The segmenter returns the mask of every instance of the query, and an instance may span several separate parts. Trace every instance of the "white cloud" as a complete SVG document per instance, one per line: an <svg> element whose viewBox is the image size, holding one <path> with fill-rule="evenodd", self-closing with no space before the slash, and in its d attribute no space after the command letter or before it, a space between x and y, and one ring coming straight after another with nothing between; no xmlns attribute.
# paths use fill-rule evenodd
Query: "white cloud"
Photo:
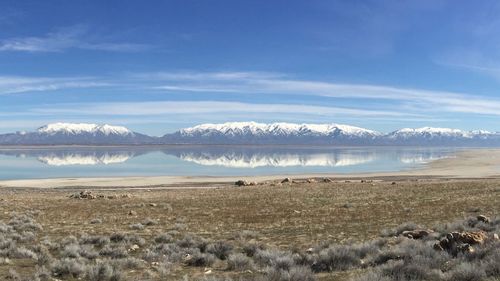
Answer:
<svg viewBox="0 0 500 281"><path fill-rule="evenodd" d="M109 86L108 82L101 81L91 77L55 77L51 78L47 77L30 77L8 76L0 76L0 95L33 92L40 92L53 91L63 89L86 88L93 88Z"/></svg>
<svg viewBox="0 0 500 281"><path fill-rule="evenodd" d="M290 79L284 76L238 75L232 77L225 72L226 79L219 79L217 73L195 73L178 75L174 74L168 75L164 72L160 75L153 74L150 76L158 79L157 83L164 83L151 88L169 91L186 92L238 93L259 94L285 94L317 96L323 97L356 99L365 105L367 99L374 101L392 101L402 107L413 108L422 112L427 111L444 112L457 112L494 115L500 115L500 99L477 95L461 93L415 89L363 84L352 84L334 83L318 81Z"/></svg>
<svg viewBox="0 0 500 281"><path fill-rule="evenodd" d="M375 117L392 117L417 116L417 115L393 111L383 111L336 107L307 105L285 104L268 104L233 102L209 101L157 101L153 102L132 102L110 103L88 104L79 104L78 106L62 105L57 107L45 108L39 108L32 110L37 113L50 114L72 114L95 115L114 115L145 116L149 115L208 114L237 113L237 114L258 113L266 114L270 113L277 114L283 113L292 114L300 114L324 116L352 116Z"/></svg>
<svg viewBox="0 0 500 281"><path fill-rule="evenodd" d="M80 49L95 50L110 51L129 52L140 51L149 48L149 46L145 44L106 42L101 42L91 39L89 35L89 28L83 25L77 25L71 27L60 29L54 32L50 32L44 36L36 37L29 37L9 38L0 41L0 51L42 52L60 52L69 49Z"/></svg>

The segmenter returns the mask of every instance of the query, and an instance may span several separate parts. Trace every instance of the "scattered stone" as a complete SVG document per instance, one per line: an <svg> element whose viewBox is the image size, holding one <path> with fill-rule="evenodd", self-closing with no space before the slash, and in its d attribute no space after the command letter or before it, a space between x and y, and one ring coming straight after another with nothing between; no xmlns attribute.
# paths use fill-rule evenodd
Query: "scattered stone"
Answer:
<svg viewBox="0 0 500 281"><path fill-rule="evenodd" d="M139 249L140 247L136 244L132 245L128 250L129 251L135 251Z"/></svg>
<svg viewBox="0 0 500 281"><path fill-rule="evenodd" d="M137 212L132 210L131 209L128 213L129 216L136 216L137 214Z"/></svg>
<svg viewBox="0 0 500 281"><path fill-rule="evenodd" d="M247 184L247 182L243 180L239 180L235 182L235 185L238 186L246 186Z"/></svg>
<svg viewBox="0 0 500 281"><path fill-rule="evenodd" d="M488 238L486 232L482 231L476 231L474 232L452 232L447 234L445 238L441 239L439 242L434 245L434 249L442 251L443 250L453 253L462 252L473 252L474 250L471 245L483 244Z"/></svg>
<svg viewBox="0 0 500 281"><path fill-rule="evenodd" d="M292 179L290 178L286 178L282 180L281 183L292 183Z"/></svg>
<svg viewBox="0 0 500 281"><path fill-rule="evenodd" d="M126 194L122 194L121 197L124 198L131 198L132 196L132 195L128 193Z"/></svg>
<svg viewBox="0 0 500 281"><path fill-rule="evenodd" d="M115 195L108 195L107 198L110 199L115 199L118 197Z"/></svg>
<svg viewBox="0 0 500 281"><path fill-rule="evenodd" d="M239 180L235 182L235 185L238 186L254 186L258 184L255 182L250 182L243 180Z"/></svg>
<svg viewBox="0 0 500 281"><path fill-rule="evenodd" d="M478 215L477 218L478 221L485 223L490 223L490 218L484 215Z"/></svg>
<svg viewBox="0 0 500 281"><path fill-rule="evenodd" d="M74 194L70 195L70 198L81 199L96 199L97 197L96 195L92 193L92 191L85 190Z"/></svg>
<svg viewBox="0 0 500 281"><path fill-rule="evenodd" d="M417 230L404 231L403 230L402 235L408 238L413 239L421 239L431 234L433 231L429 229L415 229Z"/></svg>
<svg viewBox="0 0 500 281"><path fill-rule="evenodd" d="M326 183L331 183L334 181L332 179L328 178L323 178L323 182Z"/></svg>
<svg viewBox="0 0 500 281"><path fill-rule="evenodd" d="M348 209L353 207L353 204L351 203L346 203L342 205L342 207Z"/></svg>
<svg viewBox="0 0 500 281"><path fill-rule="evenodd" d="M155 203L149 203L149 206L152 207L157 207L157 204Z"/></svg>

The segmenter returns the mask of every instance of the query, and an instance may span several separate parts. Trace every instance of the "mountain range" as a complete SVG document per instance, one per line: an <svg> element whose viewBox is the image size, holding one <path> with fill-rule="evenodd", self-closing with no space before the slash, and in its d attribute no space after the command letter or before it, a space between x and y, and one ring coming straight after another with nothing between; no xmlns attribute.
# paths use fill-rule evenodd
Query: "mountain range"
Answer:
<svg viewBox="0 0 500 281"><path fill-rule="evenodd" d="M371 130L347 125L333 124L309 124L275 123L267 124L252 122L232 122L220 124L204 124L184 129L159 137L150 136L132 131L124 127L118 126L78 123L53 123L39 128L33 132L20 132L4 134L0 134L0 145L151 145L174 144L207 144L272 145L328 145L351 146L391 145L400 146L500 146L500 133L480 130L474 131L465 131L456 129L427 127L415 129L406 128L394 131L386 134Z"/></svg>

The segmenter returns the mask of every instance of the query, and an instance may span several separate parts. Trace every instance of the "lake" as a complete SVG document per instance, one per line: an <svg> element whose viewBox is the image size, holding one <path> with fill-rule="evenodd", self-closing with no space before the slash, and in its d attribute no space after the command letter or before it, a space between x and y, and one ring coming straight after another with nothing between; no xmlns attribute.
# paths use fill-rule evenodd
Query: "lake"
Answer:
<svg viewBox="0 0 500 281"><path fill-rule="evenodd" d="M316 147L292 146L160 146L158 147L53 147L19 148L0 147L0 179L25 179L71 177L147 176L171 175L184 176L218 176L329 173L389 172L415 168L434 160L451 157L457 152L458 148L360 147L338 147L320 146Z"/></svg>

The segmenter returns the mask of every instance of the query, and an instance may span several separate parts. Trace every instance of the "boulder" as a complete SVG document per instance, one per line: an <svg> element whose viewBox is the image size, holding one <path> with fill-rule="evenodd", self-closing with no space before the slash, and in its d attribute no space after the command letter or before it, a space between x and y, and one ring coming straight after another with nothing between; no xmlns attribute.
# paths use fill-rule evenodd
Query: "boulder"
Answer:
<svg viewBox="0 0 500 281"><path fill-rule="evenodd" d="M478 215L477 218L478 221L485 223L490 223L490 218L484 215Z"/></svg>
<svg viewBox="0 0 500 281"><path fill-rule="evenodd" d="M452 232L447 234L445 238L441 239L438 243L434 244L434 249L442 251L446 251L455 255L456 253L461 252L474 252L472 245L479 245L484 243L488 238L486 232L482 231L476 231L472 232Z"/></svg>
<svg viewBox="0 0 500 281"><path fill-rule="evenodd" d="M290 178L286 178L282 180L281 183L292 183L292 179Z"/></svg>
<svg viewBox="0 0 500 281"><path fill-rule="evenodd" d="M404 231L403 230L402 235L408 238L413 239L421 239L431 234L434 231L427 229L415 229L417 230Z"/></svg>
<svg viewBox="0 0 500 281"><path fill-rule="evenodd" d="M254 186L258 184L255 182L250 182L243 180L239 180L235 182L235 185L238 186Z"/></svg>
<svg viewBox="0 0 500 281"><path fill-rule="evenodd" d="M239 180L235 182L235 185L238 186L247 186L248 184L248 182L244 180Z"/></svg>
<svg viewBox="0 0 500 281"><path fill-rule="evenodd" d="M325 183L331 183L334 181L332 179L328 178L323 178L323 180L321 180Z"/></svg>
<svg viewBox="0 0 500 281"><path fill-rule="evenodd" d="M70 198L81 199L96 199L97 197L96 195L92 193L92 191L85 190L74 194L70 195Z"/></svg>

